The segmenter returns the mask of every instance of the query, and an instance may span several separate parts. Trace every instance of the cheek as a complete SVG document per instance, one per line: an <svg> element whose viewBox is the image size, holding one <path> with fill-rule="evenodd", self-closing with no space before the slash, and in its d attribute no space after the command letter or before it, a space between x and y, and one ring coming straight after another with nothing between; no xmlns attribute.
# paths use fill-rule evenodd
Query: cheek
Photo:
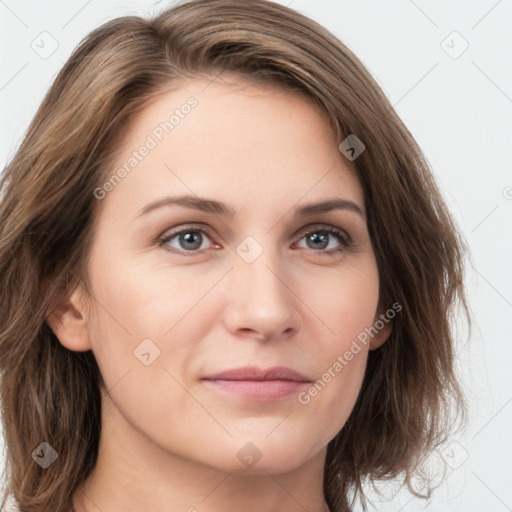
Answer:
<svg viewBox="0 0 512 512"><path fill-rule="evenodd" d="M115 255L112 250L108 255L104 249L103 254L95 253L91 270L91 280L94 293L94 316L91 327L93 351L107 386L112 387L130 371L127 381L137 383L134 389L164 389L175 385L166 369L182 383L187 369L208 329L218 316L218 311L207 307L213 299L208 294L226 271L222 268L200 273L191 266L171 267L164 258L157 258L155 262L149 263L150 258ZM113 249L113 243L106 249Z"/></svg>
<svg viewBox="0 0 512 512"><path fill-rule="evenodd" d="M308 297L306 302L317 315L321 322L325 335L319 338L323 348L323 352L331 359L349 348L351 342L373 324L378 305L379 295L379 279L377 266L373 254L358 255L357 264L345 266L341 265L338 271L318 275L316 279L312 279L302 293L304 297Z"/></svg>
<svg viewBox="0 0 512 512"><path fill-rule="evenodd" d="M156 339L169 338L169 333L201 300L219 278L220 272L202 273L201 277L193 270L193 266L172 267L160 257L155 263L151 262L151 258L137 257L136 258L103 256L104 260L98 255L95 260L104 262L91 272L100 318L105 324L117 324L118 331L124 338L128 333L133 339L147 337Z"/></svg>
<svg viewBox="0 0 512 512"><path fill-rule="evenodd" d="M357 399L364 376L369 348L369 340L368 329L373 326L379 298L379 283L377 265L371 254L368 258L361 258L358 268L341 268L335 279L324 282L317 280L318 287L311 287L309 293L311 309L319 314L322 335L316 337L316 355L318 371L316 382L298 397L301 404L310 409L310 415L330 418L331 431L326 433L327 437L335 434L348 418Z"/></svg>

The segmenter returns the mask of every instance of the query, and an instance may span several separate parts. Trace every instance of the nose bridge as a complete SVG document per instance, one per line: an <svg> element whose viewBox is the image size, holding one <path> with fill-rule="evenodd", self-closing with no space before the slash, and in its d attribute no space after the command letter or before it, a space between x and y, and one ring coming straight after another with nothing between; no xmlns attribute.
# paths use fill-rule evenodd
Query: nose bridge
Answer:
<svg viewBox="0 0 512 512"><path fill-rule="evenodd" d="M296 299L287 284L287 277L288 273L280 257L278 248L273 246L264 247L263 243L252 237L248 237L237 246L231 280L228 317L231 329L241 329L254 331L267 338L278 336L284 332L296 327L298 316Z"/></svg>

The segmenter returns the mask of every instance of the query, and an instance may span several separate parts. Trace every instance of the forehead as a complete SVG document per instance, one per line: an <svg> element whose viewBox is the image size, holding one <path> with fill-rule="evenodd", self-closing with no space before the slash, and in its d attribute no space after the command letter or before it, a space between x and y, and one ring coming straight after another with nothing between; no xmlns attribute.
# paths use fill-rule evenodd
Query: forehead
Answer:
<svg viewBox="0 0 512 512"><path fill-rule="evenodd" d="M116 158L111 168L111 175L124 168L122 179L107 196L108 203L123 199L137 209L164 191L224 198L228 195L239 202L259 201L261 206L267 202L275 202L276 196L296 203L302 196L311 201L327 194L349 196L363 204L362 191L352 164L338 151L338 143L325 115L310 97L272 85L257 85L233 78L220 81L200 78L186 81L178 88L163 93L155 98L130 121L129 129L118 147Z"/></svg>

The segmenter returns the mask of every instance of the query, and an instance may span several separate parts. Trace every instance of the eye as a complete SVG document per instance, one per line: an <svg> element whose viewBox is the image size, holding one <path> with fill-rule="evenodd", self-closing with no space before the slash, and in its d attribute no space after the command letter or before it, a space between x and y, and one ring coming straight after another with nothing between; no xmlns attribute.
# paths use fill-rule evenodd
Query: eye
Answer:
<svg viewBox="0 0 512 512"><path fill-rule="evenodd" d="M305 232L301 240L305 239L306 243L306 248L310 248L317 252L329 255L334 255L344 251L350 247L352 243L350 236L340 229L329 225L319 225L313 231L309 226L309 231ZM338 245L334 244L334 248L330 242L331 242L333 238L338 241Z"/></svg>
<svg viewBox="0 0 512 512"><path fill-rule="evenodd" d="M204 227L190 226L165 234L158 238L159 246L163 247L165 250L187 256L191 256L199 253L208 248L208 241L212 238L209 233ZM308 231L302 231L303 234L300 240L305 240L307 248L311 249L317 253L333 256L348 249L352 243L350 236L340 229L330 225L319 225L312 229L310 225ZM332 246L333 239L337 241L337 245Z"/></svg>
<svg viewBox="0 0 512 512"><path fill-rule="evenodd" d="M198 228L190 226L180 230L165 234L159 238L159 245L165 247L163 248L169 251L185 255L191 255L207 248L204 243L204 242L210 238L206 231L202 228Z"/></svg>

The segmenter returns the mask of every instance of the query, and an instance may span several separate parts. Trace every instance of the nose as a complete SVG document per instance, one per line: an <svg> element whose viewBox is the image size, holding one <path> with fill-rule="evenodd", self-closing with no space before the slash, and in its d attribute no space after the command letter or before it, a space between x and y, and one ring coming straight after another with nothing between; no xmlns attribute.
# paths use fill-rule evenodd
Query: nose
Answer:
<svg viewBox="0 0 512 512"><path fill-rule="evenodd" d="M293 286L287 282L291 280L286 271L276 258L265 257L266 251L254 262L248 263L239 257L229 275L227 308L225 312L225 321L227 329L234 335L264 340L287 339L292 336L298 331L300 323L300 301L293 291Z"/></svg>

